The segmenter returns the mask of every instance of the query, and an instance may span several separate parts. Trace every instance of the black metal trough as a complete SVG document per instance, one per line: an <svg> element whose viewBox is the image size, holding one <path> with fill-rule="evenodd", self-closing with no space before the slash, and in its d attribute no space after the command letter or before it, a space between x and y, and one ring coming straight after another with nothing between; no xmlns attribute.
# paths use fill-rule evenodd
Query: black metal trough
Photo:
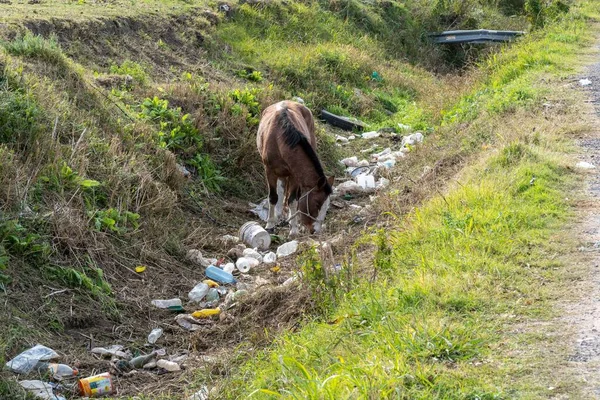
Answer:
<svg viewBox="0 0 600 400"><path fill-rule="evenodd" d="M446 31L429 35L435 43L444 44L469 43L507 42L514 40L516 37L524 35L525 33L521 31L502 31L481 29L479 30L466 30Z"/></svg>

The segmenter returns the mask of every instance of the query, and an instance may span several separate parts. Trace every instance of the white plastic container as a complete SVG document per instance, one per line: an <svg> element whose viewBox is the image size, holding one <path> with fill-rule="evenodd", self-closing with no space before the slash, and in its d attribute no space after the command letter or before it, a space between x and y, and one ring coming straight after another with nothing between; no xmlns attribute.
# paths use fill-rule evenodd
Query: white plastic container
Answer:
<svg viewBox="0 0 600 400"><path fill-rule="evenodd" d="M259 265L260 263L256 259L249 257L240 257L236 262L236 266L238 270L242 273L248 273L250 269L255 267Z"/></svg>
<svg viewBox="0 0 600 400"><path fill-rule="evenodd" d="M246 248L243 252L243 256L246 257L253 258L259 261L259 263L263 261L263 259L262 255L255 250L250 248Z"/></svg>
<svg viewBox="0 0 600 400"><path fill-rule="evenodd" d="M374 189L375 187L375 179L373 175L363 174L361 174L356 177L357 184L363 189Z"/></svg>
<svg viewBox="0 0 600 400"><path fill-rule="evenodd" d="M257 248L260 250L267 250L271 243L271 238L269 233L258 223L254 221L251 221L246 223L240 228L239 232L239 236L241 240L251 248Z"/></svg>
<svg viewBox="0 0 600 400"><path fill-rule="evenodd" d="M181 300L178 298L173 298L175 299L161 300L152 300L151 304L158 308L165 309L178 310L183 309Z"/></svg>
<svg viewBox="0 0 600 400"><path fill-rule="evenodd" d="M277 258L276 254L272 252L268 252L263 258L263 262L266 264L272 264L276 262Z"/></svg>
<svg viewBox="0 0 600 400"><path fill-rule="evenodd" d="M235 269L235 264L233 263L228 263L223 266L223 270L231 274Z"/></svg>
<svg viewBox="0 0 600 400"><path fill-rule="evenodd" d="M158 360L156 363L157 367L163 368L164 369L170 372L173 372L181 370L181 367L175 362L170 361L166 360L162 359L164 360Z"/></svg>

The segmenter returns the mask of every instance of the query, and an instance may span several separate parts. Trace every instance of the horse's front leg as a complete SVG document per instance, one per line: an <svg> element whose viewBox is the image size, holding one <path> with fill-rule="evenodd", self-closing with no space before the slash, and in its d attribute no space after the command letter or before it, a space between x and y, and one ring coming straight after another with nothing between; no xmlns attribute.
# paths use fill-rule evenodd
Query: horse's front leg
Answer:
<svg viewBox="0 0 600 400"><path fill-rule="evenodd" d="M279 221L283 213L283 207L285 195L285 189L284 185L287 183L287 179L286 181L279 179L277 181L277 193L278 199L277 203L275 207L275 218L278 222Z"/></svg>
<svg viewBox="0 0 600 400"><path fill-rule="evenodd" d="M269 189L269 214L266 227L265 229L272 232L277 224L276 208L279 198L277 191L278 180L277 177L266 168L266 172L267 182Z"/></svg>
<svg viewBox="0 0 600 400"><path fill-rule="evenodd" d="M289 210L289 221L291 229L290 228L289 238L295 238L299 236L298 217L297 213L298 208L299 188L291 188L288 197L287 202Z"/></svg>

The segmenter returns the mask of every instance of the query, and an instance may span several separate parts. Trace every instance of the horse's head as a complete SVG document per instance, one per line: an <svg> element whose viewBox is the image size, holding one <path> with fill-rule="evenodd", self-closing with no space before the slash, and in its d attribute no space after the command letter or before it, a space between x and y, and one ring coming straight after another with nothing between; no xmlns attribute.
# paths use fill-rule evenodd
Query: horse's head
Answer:
<svg viewBox="0 0 600 400"><path fill-rule="evenodd" d="M325 179L322 179L316 187L301 196L298 203L298 208L302 224L306 227L310 234L316 233L320 233L328 209L330 204L330 196L332 192L332 187L334 180L334 176L331 176Z"/></svg>

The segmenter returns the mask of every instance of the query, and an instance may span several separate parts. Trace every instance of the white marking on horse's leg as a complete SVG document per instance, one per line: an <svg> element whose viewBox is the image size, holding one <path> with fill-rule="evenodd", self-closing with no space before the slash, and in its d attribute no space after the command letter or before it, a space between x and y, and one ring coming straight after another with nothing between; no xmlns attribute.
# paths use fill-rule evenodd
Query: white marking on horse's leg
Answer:
<svg viewBox="0 0 600 400"><path fill-rule="evenodd" d="M330 205L330 197L327 197L327 198L321 207L314 226L315 233L320 233L320 232L324 225L323 223L327 212Z"/></svg>
<svg viewBox="0 0 600 400"><path fill-rule="evenodd" d="M288 205L289 207L289 211L290 225L291 227L289 236L292 238L297 237L299 234L298 222L297 218L297 205L298 205L297 201L294 201Z"/></svg>
<svg viewBox="0 0 600 400"><path fill-rule="evenodd" d="M266 229L270 229L274 228L277 224L277 218L275 214L276 208L277 207L269 202L269 215L268 217Z"/></svg>
<svg viewBox="0 0 600 400"><path fill-rule="evenodd" d="M275 208L275 219L279 219L282 215L283 211L283 205L285 193L284 190L284 184L283 180L279 179L277 181L277 187L278 201Z"/></svg>

